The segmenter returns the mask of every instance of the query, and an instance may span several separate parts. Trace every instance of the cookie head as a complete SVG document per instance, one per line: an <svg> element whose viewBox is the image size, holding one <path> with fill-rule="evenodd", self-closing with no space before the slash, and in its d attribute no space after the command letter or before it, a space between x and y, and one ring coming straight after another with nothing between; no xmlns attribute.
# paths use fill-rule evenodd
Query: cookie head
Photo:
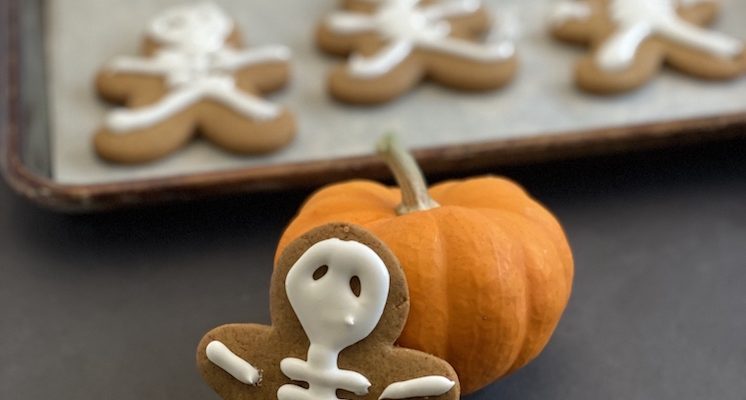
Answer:
<svg viewBox="0 0 746 400"><path fill-rule="evenodd" d="M286 290L289 301L310 341L317 344L339 351L367 337L378 323L385 307L389 290L389 273L383 261L372 249L360 243L332 238L317 243L310 247L291 268L286 279Z"/></svg>
<svg viewBox="0 0 746 400"><path fill-rule="evenodd" d="M213 3L202 3L193 5L170 8L155 17L148 31L149 36L164 45L181 48L192 48L204 51L213 51L221 47L233 29L232 19Z"/></svg>

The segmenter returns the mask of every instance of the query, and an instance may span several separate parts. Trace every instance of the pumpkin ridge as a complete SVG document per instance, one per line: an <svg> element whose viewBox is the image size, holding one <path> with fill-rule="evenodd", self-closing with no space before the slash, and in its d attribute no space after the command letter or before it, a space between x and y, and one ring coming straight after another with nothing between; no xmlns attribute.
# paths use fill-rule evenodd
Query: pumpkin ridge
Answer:
<svg viewBox="0 0 746 400"><path fill-rule="evenodd" d="M452 343L450 332L452 331L454 310L454 306L452 302L446 300L444 303L448 311L447 314L447 320L445 326L448 327L447 343ZM444 292L446 293L445 299L451 299L453 295L451 285L448 283L452 280L450 268L443 268L444 272L443 287L445 288ZM439 243L448 243L443 232L439 218L435 218L434 214L430 212L430 217L433 221L437 231L437 235L436 236ZM445 245L440 248L444 248L440 253L439 265L446 265L445 261L448 260L447 254L449 250ZM444 359L452 359L453 355L451 346L446 346L445 349Z"/></svg>
<svg viewBox="0 0 746 400"><path fill-rule="evenodd" d="M530 312L534 307L537 285L541 287L547 282L538 283L530 277L531 269L537 267L535 263L539 260L533 258L523 242L519 241L525 257L524 269L525 279L527 283L526 314L533 317L527 321L530 332L538 332L546 333L528 340L530 336L525 337L520 347L521 351L513 362L507 373L513 372L526 364L538 356L547 344L549 339L556 328L562 312L555 318L550 318L557 311L547 307L539 307L541 313L535 315ZM541 222L529 219L530 225L525 225L525 217L506 210L490 210L484 214L496 223L505 223L504 218L510 218L507 222L514 225L521 237L529 237L538 238L542 236L543 245L550 248L553 255L547 258L561 259L562 250L553 239L552 233L547 230ZM567 303L571 289L566 284L559 293L563 295L564 303ZM551 328L545 332L538 330L542 327L547 327L547 320L551 321ZM560 276L564 279L566 266L562 265L563 270ZM524 220L522 225L521 220Z"/></svg>
<svg viewBox="0 0 746 400"><path fill-rule="evenodd" d="M506 316L489 315L490 324L474 332L473 342L485 344L485 338L491 338L495 331L512 332L510 344L497 342L493 344L494 349L482 349L486 351L497 351L504 354L503 359L491 369L483 369L483 375L467 377L462 380L468 393L480 387L471 387L469 382L478 381L491 381L500 376L505 375L520 354L520 347L514 345L525 338L527 330L527 321L521 317L526 315L525 303L522 310L512 310L510 304L505 307L510 315L520 319L509 322L516 325L516 331L498 327L505 323ZM480 212L464 207L452 206L439 208L435 219L441 232L450 232L450 235L471 231L474 226L483 226L484 216ZM463 370L465 366L478 365L483 361L484 352L475 351L465 352L453 347L457 341L448 340L448 360L456 360L457 370ZM475 273L473 269L457 270L447 268L447 282L457 282L464 279L466 274L472 282L479 282L483 280L482 276ZM512 274L511 267L499 273L500 288L496 291L502 296L515 294L515 289L505 285L505 273ZM495 234L505 238L511 237L510 232L501 226L489 227L491 233L486 233L482 236L492 243ZM441 239L445 254L452 254L464 251L460 248L453 248L453 240L446 234ZM476 318L476 315L461 315L458 302L449 302L449 315L457 315L463 318ZM450 284L448 298L460 298L465 295L456 285ZM453 332L460 332L459 325L462 321L450 318L448 328L449 334ZM469 306L475 311L486 300L478 297L475 302ZM524 269L521 279L525 274L525 268L523 263L512 260L511 264L514 268L518 263ZM520 297L525 298L528 288L523 280L523 291ZM461 222L459 228L454 228L453 221ZM453 268L453 262L446 263ZM522 249L518 245L518 250L522 253ZM461 337L458 342L465 341ZM495 316L498 320L491 320ZM452 275L458 272L457 276Z"/></svg>

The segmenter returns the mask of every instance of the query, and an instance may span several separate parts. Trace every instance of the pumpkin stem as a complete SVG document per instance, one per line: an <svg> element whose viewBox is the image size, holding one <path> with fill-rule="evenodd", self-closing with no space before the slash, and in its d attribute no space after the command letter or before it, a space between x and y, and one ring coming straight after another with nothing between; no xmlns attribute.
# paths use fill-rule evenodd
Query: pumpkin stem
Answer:
<svg viewBox="0 0 746 400"><path fill-rule="evenodd" d="M383 159L393 174L395 179L401 190L402 203L396 208L397 214L402 215L418 211L425 211L430 209L439 207L439 204L431 198L428 192L426 182L422 172L413 156L399 143L394 134L389 133L383 136L379 141L377 145L377 152Z"/></svg>

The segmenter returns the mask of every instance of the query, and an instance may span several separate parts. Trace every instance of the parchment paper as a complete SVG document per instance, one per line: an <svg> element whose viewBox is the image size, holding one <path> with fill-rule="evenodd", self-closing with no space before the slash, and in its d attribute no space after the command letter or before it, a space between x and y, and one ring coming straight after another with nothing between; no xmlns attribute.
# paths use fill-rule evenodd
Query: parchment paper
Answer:
<svg viewBox="0 0 746 400"><path fill-rule="evenodd" d="M227 154L202 141L197 141L176 155L157 163L136 167L111 165L98 160L90 145L91 136L110 107L96 99L92 82L97 69L115 55L136 54L144 27L152 16L164 7L183 2L175 0L49 0L47 13L49 74L54 179L62 183L83 184L150 178L259 165L276 164L365 154L370 152L378 136L386 130L396 129L406 146L431 147L466 142L525 137L571 131L736 112L746 110L746 79L724 83L701 82L668 70L646 88L629 95L611 98L589 96L575 89L571 78L573 64L585 50L557 42L546 34L547 16L553 0L494 0L486 2L497 18L518 24L518 46L522 62L520 74L511 86L503 90L485 94L467 94L455 92L425 83L413 93L389 105L371 108L360 108L341 105L328 97L325 91L325 78L329 67L338 60L320 53L314 46L312 35L316 22L338 4L333 0L217 0L238 21L248 45L285 44L294 50L294 77L289 89L269 98L294 110L300 124L299 136L291 146L278 153L263 157L240 157ZM726 11L715 28L739 37L746 37L746 1L724 0Z"/></svg>

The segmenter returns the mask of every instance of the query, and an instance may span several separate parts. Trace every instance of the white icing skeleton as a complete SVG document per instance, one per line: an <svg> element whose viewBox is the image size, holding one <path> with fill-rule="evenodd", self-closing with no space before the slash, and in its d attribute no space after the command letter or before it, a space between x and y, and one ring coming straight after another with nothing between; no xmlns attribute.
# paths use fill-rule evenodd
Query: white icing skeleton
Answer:
<svg viewBox="0 0 746 400"><path fill-rule="evenodd" d="M504 38L496 43L480 44L450 36L451 28L446 18L471 15L480 9L480 0L452 0L441 3L421 4L421 0L370 0L369 2L380 5L373 14L367 14L349 11L338 11L329 16L326 22L331 31L341 34L355 34L369 32L375 32L387 41L387 45L376 54L369 57L353 55L349 67L350 74L360 78L375 78L389 72L402 62L417 48L443 53L475 61L493 61L506 60L514 56L515 48L510 38Z"/></svg>
<svg viewBox="0 0 746 400"><path fill-rule="evenodd" d="M232 20L216 6L209 2L195 5L177 7L167 10L154 19L147 34L161 46L152 58L138 57L117 57L108 67L109 71L152 75L164 77L171 91L154 104L135 109L122 109L113 111L107 118L107 127L114 132L125 132L152 126L203 100L215 101L251 119L260 120L273 119L281 113L279 107L237 88L233 73L248 66L272 62L286 62L290 57L290 51L282 46L270 46L246 50L227 47L225 42L233 30Z"/></svg>
<svg viewBox="0 0 746 400"><path fill-rule="evenodd" d="M384 262L372 249L360 243L332 238L314 244L298 260L289 271L285 283L287 296L310 342L306 360L295 358L284 358L280 364L280 369L289 379L308 383L308 389L292 384L287 384L280 387L276 395L279 400L337 400L336 391L340 389L363 395L367 394L371 383L368 378L357 372L338 368L338 358L341 351L364 339L370 335L382 317L388 296L390 276ZM436 396L447 393L456 383L443 376L427 376L390 384L383 392L379 399L398 399ZM257 369L234 354L219 341L212 341L207 347L206 353L209 360L243 383L254 385L259 383L260 377Z"/></svg>
<svg viewBox="0 0 746 400"><path fill-rule="evenodd" d="M683 20L677 13L677 6L689 6L704 2L711 2L715 0L609 0L610 16L617 26L617 30L602 46L597 53L596 62L603 69L610 71L621 71L632 65L637 51L644 41L652 36L657 35L686 46L721 58L730 59L735 58L743 52L744 48L741 41L723 34L705 29ZM590 18L592 11L587 1L570 1L559 4L552 21L557 25L569 20L582 20Z"/></svg>

